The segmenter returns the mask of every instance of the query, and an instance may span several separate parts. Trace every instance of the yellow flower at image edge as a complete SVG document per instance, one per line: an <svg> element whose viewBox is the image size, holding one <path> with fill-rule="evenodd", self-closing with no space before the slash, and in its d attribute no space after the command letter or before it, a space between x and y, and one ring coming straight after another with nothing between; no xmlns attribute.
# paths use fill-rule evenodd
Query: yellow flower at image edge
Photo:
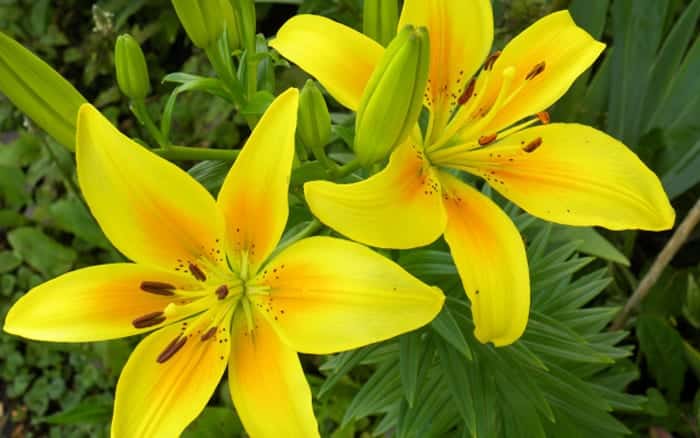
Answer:
<svg viewBox="0 0 700 438"><path fill-rule="evenodd" d="M140 342L125 365L117 385L112 430L113 437L176 437L205 407L227 366L231 395L242 423L252 437L318 437L309 388L296 352L327 354L380 341L427 324L440 310L444 297L438 289L425 285L391 261L358 244L329 237L311 237L299 241L274 254L288 217L288 187L294 150L298 91L292 88L278 97L260 120L226 178L217 200L183 170L151 153L117 131L94 107L83 104L78 116L77 155L79 182L92 213L114 246L134 262L94 266L70 272L34 288L10 309L3 329L26 338L58 342L99 341L154 331Z"/></svg>
<svg viewBox="0 0 700 438"><path fill-rule="evenodd" d="M414 129L412 135L394 151L386 168L365 181L349 184L316 181L305 184L305 194L311 210L324 223L353 240L378 247L404 249L426 245L444 235L470 300L477 339L500 346L516 341L527 325L530 301L530 283L524 244L514 224L492 201L456 177L455 169L482 177L494 189L532 215L560 224L626 229L664 230L672 227L675 215L657 177L624 145L598 130L577 124L550 124L546 111L597 58L605 46L576 25L567 11L554 12L536 22L507 44L503 51L487 56L493 42L493 17L490 0L405 0L398 28L408 25L427 27L430 41L429 79L423 102L430 115L425 130ZM348 108L357 111L370 78L385 50L375 41L350 28L320 16L298 15L286 22L270 45L321 82L331 95Z"/></svg>

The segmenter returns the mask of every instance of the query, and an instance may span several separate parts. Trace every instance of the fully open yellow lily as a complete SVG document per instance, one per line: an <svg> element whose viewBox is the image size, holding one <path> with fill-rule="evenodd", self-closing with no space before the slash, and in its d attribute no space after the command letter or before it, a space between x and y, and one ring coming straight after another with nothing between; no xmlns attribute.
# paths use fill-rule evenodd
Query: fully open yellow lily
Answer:
<svg viewBox="0 0 700 438"><path fill-rule="evenodd" d="M203 410L227 366L231 396L247 432L254 437L318 437L309 389L296 352L327 354L376 342L416 328L430 321L440 309L444 298L439 290L425 285L391 261L358 244L329 237L304 238L273 255L288 217L288 185L293 157L298 95L296 88L280 95L265 113L226 178L217 200L183 170L156 156L118 132L94 107L83 104L78 116L77 153L79 182L91 211L112 243L134 262L96 266L73 271L34 288L10 309L4 325L5 331L34 339L61 342L97 341L157 330L143 339L128 360L117 385L112 432L113 437L175 437Z"/></svg>
<svg viewBox="0 0 700 438"><path fill-rule="evenodd" d="M577 124L550 124L545 112L594 61L605 47L576 25L566 10L543 17L511 41L502 51L487 57L494 36L490 0L405 0L399 25L427 26L431 44L430 76L424 100L431 116L424 133L420 129L394 151L386 168L365 181L344 185L318 181L305 184L305 194L312 211L323 222L356 241L383 248L410 248L428 244L444 233L472 306L476 338L502 346L516 340L525 329L529 311L530 293L526 254L521 238L512 222L493 202L446 171L455 168L484 178L493 188L531 214L561 224L661 230L672 227L675 215L657 177L624 145L598 130ZM288 20L270 45L319 80L340 103L355 111L359 105L365 86L384 49L367 36L320 16L300 15ZM529 127L540 121L544 126Z"/></svg>

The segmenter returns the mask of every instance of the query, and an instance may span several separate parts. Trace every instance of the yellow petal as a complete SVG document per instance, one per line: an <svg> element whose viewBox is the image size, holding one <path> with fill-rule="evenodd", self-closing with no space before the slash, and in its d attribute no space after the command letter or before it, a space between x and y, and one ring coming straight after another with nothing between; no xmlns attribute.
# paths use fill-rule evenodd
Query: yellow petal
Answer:
<svg viewBox="0 0 700 438"><path fill-rule="evenodd" d="M298 90L291 88L275 99L256 126L226 178L218 196L218 204L225 217L229 261L238 272L249 267L252 274L276 246L284 229L288 215L288 188L294 151L295 132L297 116Z"/></svg>
<svg viewBox="0 0 700 438"><path fill-rule="evenodd" d="M365 86L384 51L381 45L370 38L348 27L321 16L309 15L297 15L288 20L279 30L276 37L268 44L309 74L317 79L338 102L352 110L356 110L359 106Z"/></svg>
<svg viewBox="0 0 700 438"><path fill-rule="evenodd" d="M493 133L521 119L546 109L553 104L565 93L580 74L590 67L604 49L606 45L597 41L584 30L576 25L567 10L553 13L537 21L507 44L494 66L487 93L494 100L502 83L502 71L511 67L516 69L509 89L513 92L500 109L496 108L497 113L488 126L484 128L483 133ZM527 79L529 74L542 62L544 70L531 79ZM488 99L482 106L488 107Z"/></svg>
<svg viewBox="0 0 700 438"><path fill-rule="evenodd" d="M452 165L482 176L488 180L495 189L531 214L553 222L581 226L602 226L613 230L628 229L663 230L673 226L675 214L658 179L632 151L615 139L590 127L576 124L552 124L526 129L507 137L495 145L465 153L453 160Z"/></svg>
<svg viewBox="0 0 700 438"><path fill-rule="evenodd" d="M497 346L507 345L515 341L522 335L528 320L530 301L530 288L528 266L524 245L518 230L507 215L487 197L448 174L443 173L440 177L448 197L445 201L448 218L445 236L466 292L470 300L475 328L475 337L483 343L492 342Z"/></svg>
<svg viewBox="0 0 700 438"><path fill-rule="evenodd" d="M486 57L493 41L493 17L490 0L405 0L399 24L399 29L408 24L428 27L430 39L430 80L426 104L431 107L437 118L445 124L459 98L473 75ZM441 129L442 125L435 128Z"/></svg>
<svg viewBox="0 0 700 438"><path fill-rule="evenodd" d="M203 266L225 266L224 259L216 254L222 254L223 220L211 195L188 174L173 164L155 155L122 134L90 104L84 104L79 111L77 126L77 172L81 188L92 213L110 241L126 256L136 262L172 269L194 263Z"/></svg>
<svg viewBox="0 0 700 438"><path fill-rule="evenodd" d="M195 280L190 277L135 264L122 263L89 267L68 273L35 287L17 301L9 311L3 328L6 332L33 339L58 342L73 342L96 341L123 337L151 330L171 321L167 321L142 328L135 328L131 322L140 317L162 311L171 302L173 297L146 292L141 287L143 281L169 284L179 289L193 289Z"/></svg>
<svg viewBox="0 0 700 438"><path fill-rule="evenodd" d="M248 435L255 438L308 438L319 437L318 429L312 408L311 392L302 369L297 353L284 344L266 321L257 311L253 310L252 319L255 329L249 334L246 318L242 311L237 311L233 326L234 336L228 372L231 394L235 407Z"/></svg>
<svg viewBox="0 0 700 438"><path fill-rule="evenodd" d="M399 265L361 245L344 240L317 236L300 241L282 252L268 264L258 278L259 282L272 288L269 296L258 295L256 303L278 330L281 336L297 351L316 354L326 354L354 348L381 341L418 328L432 320L441 309L444 298L439 289L426 285L405 271Z"/></svg>
<svg viewBox="0 0 700 438"><path fill-rule="evenodd" d="M224 329L230 326L230 315L214 335L203 341L202 336L207 330L209 321L193 319L161 329L143 339L132 353L123 369L116 388L115 403L111 431L112 437L176 437L193 421L206 405L217 387L227 363L231 347L229 332ZM165 357L166 349L176 340L186 339L183 345L169 359ZM182 332L188 329L186 323L193 327L189 335L181 337Z"/></svg>
<svg viewBox="0 0 700 438"><path fill-rule="evenodd" d="M407 143L398 147L392 155L388 167L366 180L351 184L337 184L325 181L315 181L307 183L304 188L307 201L312 211L322 222L351 239L376 247L403 249L426 245L438 238L444 229L446 219L440 196L440 188L434 171L416 148Z"/></svg>

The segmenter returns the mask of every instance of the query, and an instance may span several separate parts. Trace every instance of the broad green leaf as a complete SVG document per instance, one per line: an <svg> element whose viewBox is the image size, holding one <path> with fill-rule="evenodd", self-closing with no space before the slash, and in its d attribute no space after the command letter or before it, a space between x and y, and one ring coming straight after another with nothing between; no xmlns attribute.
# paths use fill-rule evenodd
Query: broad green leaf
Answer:
<svg viewBox="0 0 700 438"><path fill-rule="evenodd" d="M13 270L21 264L22 260L18 257L11 251L0 251L0 274L8 272Z"/></svg>
<svg viewBox="0 0 700 438"><path fill-rule="evenodd" d="M206 407L195 421L189 425L182 435L183 438L236 438L240 437L243 431L240 421L233 410L229 408L219 407Z"/></svg>
<svg viewBox="0 0 700 438"><path fill-rule="evenodd" d="M77 116L79 107L86 101L75 88L58 73L42 60L8 36L0 31L0 90L23 112L39 126L66 148L74 151Z"/></svg>
<svg viewBox="0 0 700 438"><path fill-rule="evenodd" d="M104 249L113 250L113 247L97 224L85 205L77 197L70 196L59 200L49 206L49 211L57 227L63 230L70 232L89 243Z"/></svg>
<svg viewBox="0 0 700 438"><path fill-rule="evenodd" d="M700 138L676 163L673 167L663 174L662 181L665 190L670 199L674 199L700 182L700 172L697 170L700 169Z"/></svg>
<svg viewBox="0 0 700 438"><path fill-rule="evenodd" d="M447 305L445 305L439 314L431 323L432 329L454 348L461 353L464 359L468 360L472 360L472 354L468 344L459 326L452 315Z"/></svg>
<svg viewBox="0 0 700 438"><path fill-rule="evenodd" d="M209 160L198 162L187 171L193 177L211 193L216 196L223 183L223 181L231 167L231 162Z"/></svg>
<svg viewBox="0 0 700 438"><path fill-rule="evenodd" d="M684 340L683 345L686 359L696 377L696 378L700 379L700 351Z"/></svg>
<svg viewBox="0 0 700 438"><path fill-rule="evenodd" d="M41 421L51 424L68 425L91 424L103 424L108 423L111 417L113 408L111 400L106 399L98 396L96 397L89 397L85 399L80 403L72 408L47 417L42 418Z"/></svg>
<svg viewBox="0 0 700 438"><path fill-rule="evenodd" d="M636 328L641 350L645 357L649 370L661 387L669 391L669 399L678 400L684 381L684 376L687 366L685 359L685 350L681 335L664 320L657 317L642 315L637 321Z"/></svg>
<svg viewBox="0 0 700 438"><path fill-rule="evenodd" d="M399 339L400 374L406 400L409 407L413 407L419 382L421 379L421 371L424 366L427 355L428 340L424 338L424 334L418 331L415 331L402 335ZM430 352L432 355L432 348Z"/></svg>
<svg viewBox="0 0 700 438"><path fill-rule="evenodd" d="M51 278L61 274L69 270L74 263L77 257L76 251L57 242L37 228L23 227L10 231L7 235L7 239L15 252L19 256L27 263L46 277Z"/></svg>

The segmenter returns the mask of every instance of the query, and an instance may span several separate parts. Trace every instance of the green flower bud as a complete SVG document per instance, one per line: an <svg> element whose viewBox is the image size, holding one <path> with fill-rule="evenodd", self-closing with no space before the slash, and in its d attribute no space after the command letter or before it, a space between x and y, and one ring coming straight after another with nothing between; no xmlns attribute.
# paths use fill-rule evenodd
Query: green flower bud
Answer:
<svg viewBox="0 0 700 438"><path fill-rule="evenodd" d="M193 43L198 47L205 50L215 43L223 31L224 26L225 14L224 8L222 8L222 0L171 0L177 15L187 34Z"/></svg>
<svg viewBox="0 0 700 438"><path fill-rule="evenodd" d="M256 13L254 0L228 0L230 1L236 17L238 26L238 33L242 48L251 53L255 53L256 41Z"/></svg>
<svg viewBox="0 0 700 438"><path fill-rule="evenodd" d="M238 20L236 11L228 0L222 0L222 10L226 27L226 31L229 49L233 51L241 48L241 44L239 32Z"/></svg>
<svg viewBox="0 0 700 438"><path fill-rule="evenodd" d="M688 285L686 295L686 300L682 309L684 315L689 322L696 328L700 328L700 288L694 279L692 275L689 275L688 280Z"/></svg>
<svg viewBox="0 0 700 438"><path fill-rule="evenodd" d="M396 33L398 18L398 4L397 0L365 0L363 10L363 33L384 46L388 45Z"/></svg>
<svg viewBox="0 0 700 438"><path fill-rule="evenodd" d="M0 32L0 91L15 105L33 121L58 142L70 150L75 150L76 123L79 107L87 101L76 89L57 72L31 52L8 36Z"/></svg>
<svg viewBox="0 0 700 438"><path fill-rule="evenodd" d="M366 166L386 158L393 149L405 140L415 125L422 109L424 94L428 79L429 61L429 41L427 29L423 27L417 29L410 25L402 29L388 47L379 63L372 74L365 89L356 117L354 150L361 163Z"/></svg>
<svg viewBox="0 0 700 438"><path fill-rule="evenodd" d="M296 130L298 140L307 148L314 152L314 155L319 155L320 151L325 147L329 140L331 132L331 121L329 112L324 98L321 92L312 80L308 80L300 93L298 114L297 131Z"/></svg>
<svg viewBox="0 0 700 438"><path fill-rule="evenodd" d="M115 62L117 82L121 91L130 98L136 100L144 99L151 92L148 71L144 55L137 41L128 34L118 36L115 47Z"/></svg>

